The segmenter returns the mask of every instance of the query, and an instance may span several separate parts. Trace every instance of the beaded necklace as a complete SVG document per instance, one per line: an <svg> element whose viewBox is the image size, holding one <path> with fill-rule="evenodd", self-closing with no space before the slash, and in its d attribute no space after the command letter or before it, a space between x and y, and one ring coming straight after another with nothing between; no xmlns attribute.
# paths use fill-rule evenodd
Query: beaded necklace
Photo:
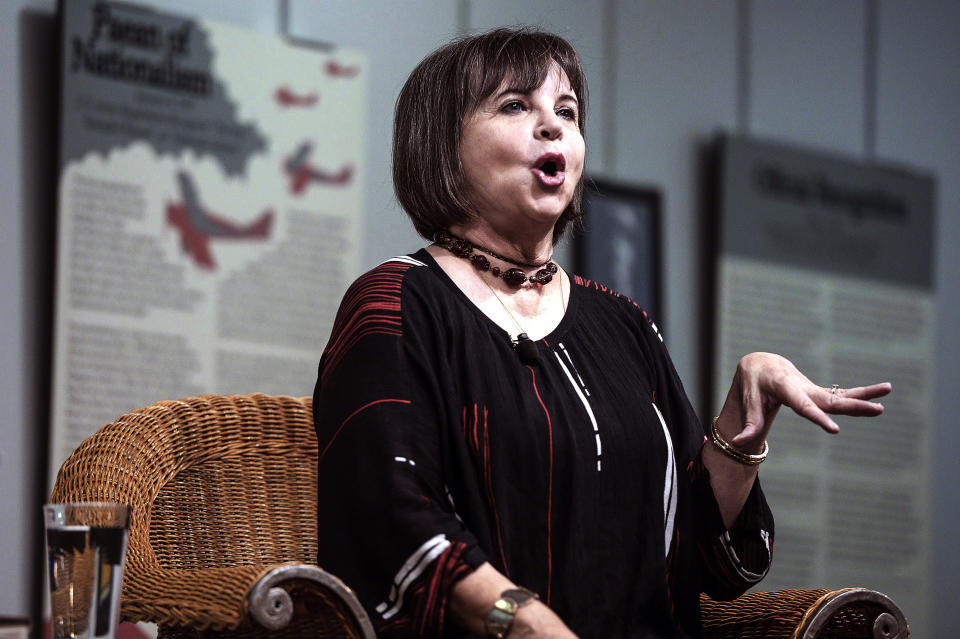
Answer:
<svg viewBox="0 0 960 639"><path fill-rule="evenodd" d="M527 282L543 286L549 283L558 270L558 266L551 259L541 264L534 264L516 261L496 253L486 248L474 244L464 239L454 236L446 231L438 231L433 238L436 244L457 256L468 260L479 271L488 272L495 277L502 279L510 288L518 288ZM486 256L480 253L484 253L500 260L516 266L505 271L497 266L492 266ZM525 271L521 267L528 269L538 269L533 275L527 276Z"/></svg>

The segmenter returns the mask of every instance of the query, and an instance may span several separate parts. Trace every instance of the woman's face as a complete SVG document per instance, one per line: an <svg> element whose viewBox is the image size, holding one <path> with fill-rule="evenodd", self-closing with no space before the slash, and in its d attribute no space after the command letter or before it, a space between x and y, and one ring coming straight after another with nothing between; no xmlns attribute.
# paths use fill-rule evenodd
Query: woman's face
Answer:
<svg viewBox="0 0 960 639"><path fill-rule="evenodd" d="M505 82L471 114L464 120L460 146L460 157L475 213L492 226L505 232L535 224L551 229L571 200L582 173L585 146L578 124L579 104L566 75L559 66L553 64L541 86L531 93L520 93Z"/></svg>

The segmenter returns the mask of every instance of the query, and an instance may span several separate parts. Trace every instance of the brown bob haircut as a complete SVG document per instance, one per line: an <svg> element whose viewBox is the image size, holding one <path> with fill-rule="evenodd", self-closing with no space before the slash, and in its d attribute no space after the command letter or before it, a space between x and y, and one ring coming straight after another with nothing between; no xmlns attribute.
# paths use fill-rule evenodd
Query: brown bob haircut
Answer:
<svg viewBox="0 0 960 639"><path fill-rule="evenodd" d="M430 53L411 73L397 99L393 135L393 177L396 196L420 235L431 241L437 231L470 221L472 208L459 156L462 125L466 118L507 80L521 92L533 92L542 84L554 62L564 71L579 102L578 123L580 131L584 131L587 95L587 87L578 56L570 44L559 36L527 28L515 29L501 28L481 34L460 38ZM553 242L557 241L570 223L580 219L583 186L581 179L567 208L554 227Z"/></svg>

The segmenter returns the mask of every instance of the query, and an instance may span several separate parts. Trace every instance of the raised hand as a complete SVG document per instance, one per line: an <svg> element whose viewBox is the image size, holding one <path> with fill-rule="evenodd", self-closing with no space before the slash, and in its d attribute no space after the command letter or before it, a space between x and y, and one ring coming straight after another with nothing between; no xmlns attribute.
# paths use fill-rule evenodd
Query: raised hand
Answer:
<svg viewBox="0 0 960 639"><path fill-rule="evenodd" d="M886 395L893 389L888 382L851 388L825 387L816 385L798 370L788 359L775 354L758 352L749 354L740 360L721 414L732 444L747 451L759 450L767 436L779 407L784 404L830 433L837 433L840 429L830 415L875 416L882 414L883 405L872 400ZM739 424L739 433L734 430L733 424Z"/></svg>

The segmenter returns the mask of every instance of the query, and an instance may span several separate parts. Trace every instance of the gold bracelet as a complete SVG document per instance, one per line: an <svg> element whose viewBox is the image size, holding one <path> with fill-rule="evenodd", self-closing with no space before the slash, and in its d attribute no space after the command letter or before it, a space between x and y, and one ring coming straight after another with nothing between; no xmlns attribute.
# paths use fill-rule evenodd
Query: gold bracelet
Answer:
<svg viewBox="0 0 960 639"><path fill-rule="evenodd" d="M719 416L713 418L711 426L711 440L713 444L729 457L742 464L747 465L757 465L763 462L766 458L769 452L769 446L768 441L764 440L763 450L758 454L750 454L736 448L724 439L717 428L717 423Z"/></svg>

